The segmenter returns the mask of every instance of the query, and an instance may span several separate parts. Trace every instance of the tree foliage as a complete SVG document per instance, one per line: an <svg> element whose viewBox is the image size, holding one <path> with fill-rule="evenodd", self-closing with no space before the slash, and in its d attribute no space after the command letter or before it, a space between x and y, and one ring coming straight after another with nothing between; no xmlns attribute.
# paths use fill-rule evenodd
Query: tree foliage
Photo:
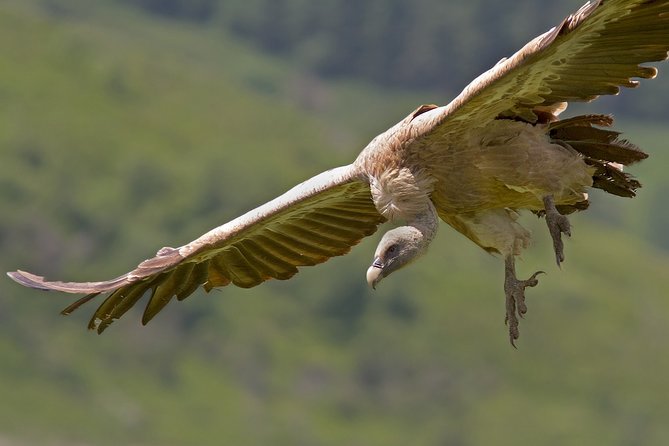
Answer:
<svg viewBox="0 0 669 446"><path fill-rule="evenodd" d="M323 0L319 2L296 0L115 0L134 5L150 13L169 17L176 20L195 21L225 30L268 54L290 59L295 65L326 79L360 79L388 87L411 89L426 89L453 96L476 75L496 63L500 58L511 54L531 38L558 24L561 19L578 8L584 1L574 0L559 2L543 0L519 0L512 3L473 0L466 2L455 0ZM660 106L638 106L641 102L625 98L610 106L614 111L625 110L647 118L663 111Z"/></svg>
<svg viewBox="0 0 669 446"><path fill-rule="evenodd" d="M461 85L472 75L468 67L474 63L493 63L528 37L513 25L535 23L521 28L537 34L552 25L578 5L579 0L558 3L532 0L517 1L511 6L506 3L475 0L469 2L434 0L371 0L362 2L354 0L325 0L317 2L301 0L146 0L118 0L136 5L150 12L182 20L199 20L218 24L272 54L292 57L304 66L325 77L359 77L382 84L410 88L435 88L445 90L450 83ZM499 49L500 42L507 42L506 46Z"/></svg>

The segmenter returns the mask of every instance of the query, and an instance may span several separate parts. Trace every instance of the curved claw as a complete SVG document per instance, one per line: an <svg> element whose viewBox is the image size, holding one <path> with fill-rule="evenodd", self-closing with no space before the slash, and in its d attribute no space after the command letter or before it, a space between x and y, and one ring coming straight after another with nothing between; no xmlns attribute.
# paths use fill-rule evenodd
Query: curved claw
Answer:
<svg viewBox="0 0 669 446"><path fill-rule="evenodd" d="M564 253L564 246L561 235L564 234L571 238L571 226L567 217L559 213L555 205L553 197L549 195L543 198L545 210L544 213L547 225L552 239L557 264L560 268L562 262L565 260Z"/></svg>
<svg viewBox="0 0 669 446"><path fill-rule="evenodd" d="M542 270L538 270L540 271L537 271L533 274L528 279L524 281L528 287L533 287L537 285L538 284L538 280L536 277L540 274L546 274L546 272Z"/></svg>

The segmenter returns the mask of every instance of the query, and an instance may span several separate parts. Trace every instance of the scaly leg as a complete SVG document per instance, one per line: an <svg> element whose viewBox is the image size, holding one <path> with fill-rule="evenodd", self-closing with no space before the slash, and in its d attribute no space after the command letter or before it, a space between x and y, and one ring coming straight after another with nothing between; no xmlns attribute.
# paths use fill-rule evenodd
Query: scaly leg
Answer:
<svg viewBox="0 0 669 446"><path fill-rule="evenodd" d="M564 261L564 257L563 244L561 234L565 234L571 237L570 224L566 216L559 213L554 202L553 196L549 195L543 198L546 222L553 241L554 249L558 266Z"/></svg>
<svg viewBox="0 0 669 446"><path fill-rule="evenodd" d="M526 287L533 287L538 284L537 275L545 272L537 271L528 280L518 280L516 276L515 267L515 259L513 255L509 255L505 260L505 277L504 288L506 296L506 311L505 324L508 324L510 342L515 349L516 347L515 342L519 336L518 324L519 324L518 316L522 318L527 311L524 292Z"/></svg>

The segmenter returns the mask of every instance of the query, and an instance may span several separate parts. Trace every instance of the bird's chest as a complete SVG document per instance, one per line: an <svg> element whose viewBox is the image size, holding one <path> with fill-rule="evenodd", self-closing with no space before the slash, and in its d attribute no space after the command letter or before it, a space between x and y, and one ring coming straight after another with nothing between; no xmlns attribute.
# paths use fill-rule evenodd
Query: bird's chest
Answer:
<svg viewBox="0 0 669 446"><path fill-rule="evenodd" d="M415 172L406 167L388 169L370 176L370 189L376 208L382 215L390 220L409 220L417 215L424 213L430 205L430 195L432 191L433 179L423 171Z"/></svg>

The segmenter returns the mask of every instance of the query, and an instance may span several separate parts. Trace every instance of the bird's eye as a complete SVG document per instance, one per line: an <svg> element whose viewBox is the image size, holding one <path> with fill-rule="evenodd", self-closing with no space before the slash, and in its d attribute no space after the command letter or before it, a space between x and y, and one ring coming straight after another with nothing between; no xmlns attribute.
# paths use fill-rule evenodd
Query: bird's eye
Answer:
<svg viewBox="0 0 669 446"><path fill-rule="evenodd" d="M387 252L391 254L395 253L397 249L397 245L392 245L388 248Z"/></svg>

